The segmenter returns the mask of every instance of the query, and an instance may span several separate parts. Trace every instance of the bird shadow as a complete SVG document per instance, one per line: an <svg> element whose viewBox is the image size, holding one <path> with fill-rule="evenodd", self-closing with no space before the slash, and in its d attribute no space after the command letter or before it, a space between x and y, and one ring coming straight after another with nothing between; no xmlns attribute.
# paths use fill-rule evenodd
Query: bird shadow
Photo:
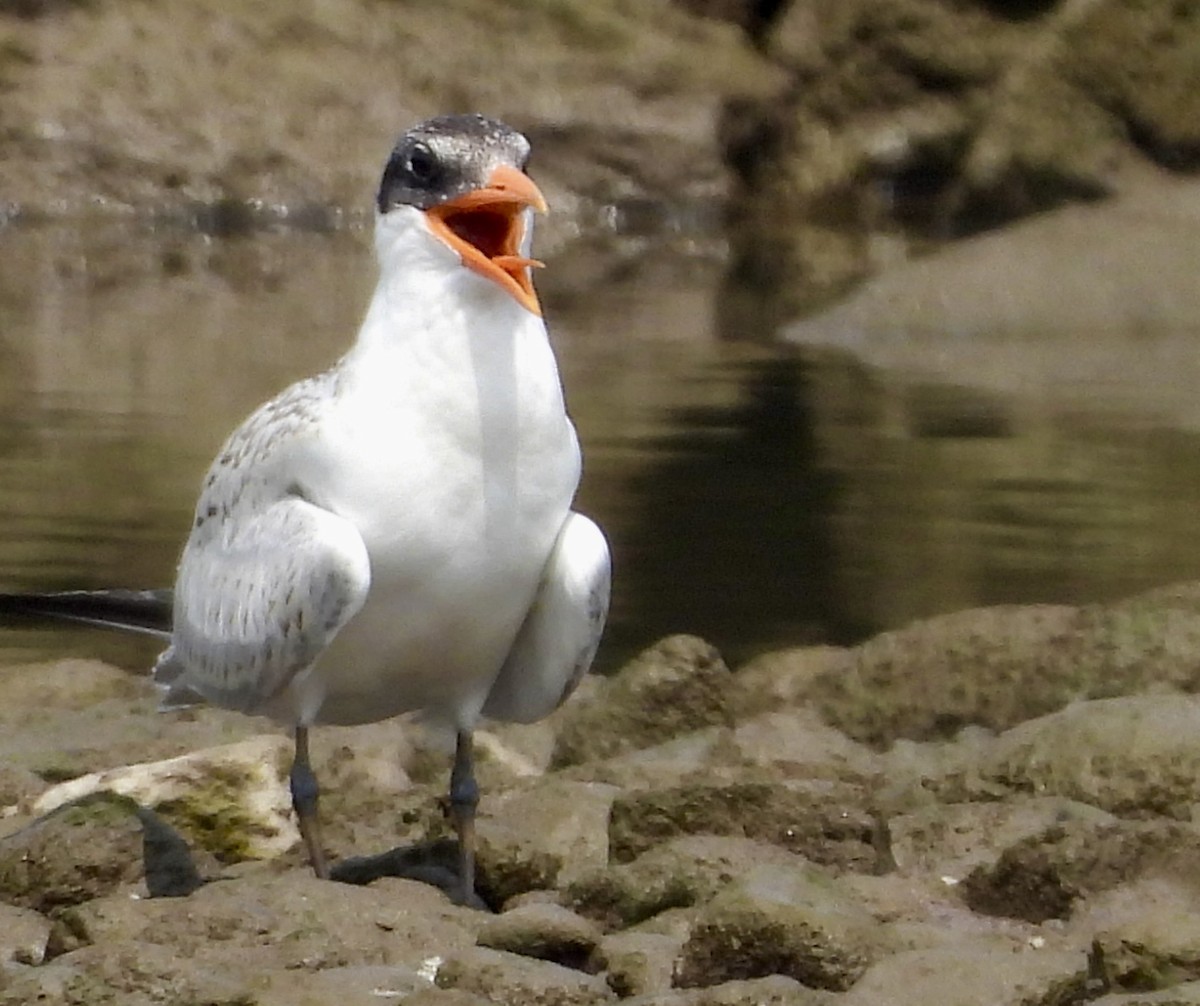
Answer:
<svg viewBox="0 0 1200 1006"><path fill-rule="evenodd" d="M330 879L338 882L362 886L384 877L408 879L440 889L454 900L459 897L458 848L456 841L446 839L437 839L391 849L377 854L349 857L333 864L330 868ZM488 912L493 911L492 907L475 892L465 906Z"/></svg>
<svg viewBox="0 0 1200 1006"><path fill-rule="evenodd" d="M413 880L441 890L454 900L459 900L458 849L454 840L439 839L391 849L377 854L349 857L332 864L329 880L362 887L384 877ZM198 869L186 839L160 816L148 808L137 806L134 812L142 825L144 876L150 898L185 897L215 878L205 878ZM473 894L465 906L491 913L494 909L477 894Z"/></svg>

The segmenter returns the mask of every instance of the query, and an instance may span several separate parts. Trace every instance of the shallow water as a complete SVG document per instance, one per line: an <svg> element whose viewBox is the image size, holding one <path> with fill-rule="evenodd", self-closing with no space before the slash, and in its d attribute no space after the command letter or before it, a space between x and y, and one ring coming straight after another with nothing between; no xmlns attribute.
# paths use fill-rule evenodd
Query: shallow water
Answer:
<svg viewBox="0 0 1200 1006"><path fill-rule="evenodd" d="M613 615L601 662L609 667L666 632L689 631L714 640L734 663L769 648L815 641L849 642L922 616L983 603L1101 601L1200 573L1200 528L1192 503L1200 494L1200 436L1156 412L1143 365L1132 389L1110 374L1092 390L1076 388L1069 409L1047 388L1035 395L918 380L837 347L783 350L758 333L738 331L716 307L723 265L710 248L633 242L603 255L582 250L554 258L538 278L586 458L579 506L602 522L613 544L616 572ZM169 584L201 475L226 433L256 404L289 382L330 364L350 342L374 280L367 235L362 229L216 237L185 228L108 223L0 228L0 589ZM130 667L144 667L158 646L102 633L21 630L0 633L0 661L70 653L95 653ZM1186 352L1162 356L1174 382L1193 342Z"/></svg>

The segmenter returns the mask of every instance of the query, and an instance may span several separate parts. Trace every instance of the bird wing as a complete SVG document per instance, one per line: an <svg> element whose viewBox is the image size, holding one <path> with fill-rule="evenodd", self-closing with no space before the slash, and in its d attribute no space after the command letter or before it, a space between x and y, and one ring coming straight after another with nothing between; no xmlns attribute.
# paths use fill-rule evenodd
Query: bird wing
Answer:
<svg viewBox="0 0 1200 1006"><path fill-rule="evenodd" d="M177 578L172 645L156 666L155 679L168 688L165 704L197 695L214 704L251 713L281 692L297 674L309 666L364 603L371 579L367 548L353 523L298 496L290 496L224 521L225 527L194 532L183 554Z"/></svg>
<svg viewBox="0 0 1200 1006"><path fill-rule="evenodd" d="M608 613L611 579L611 562L608 544L598 525L586 517L572 511L564 522L543 572L534 600L485 702L482 714L493 719L531 723L549 714L570 696L593 661Z"/></svg>

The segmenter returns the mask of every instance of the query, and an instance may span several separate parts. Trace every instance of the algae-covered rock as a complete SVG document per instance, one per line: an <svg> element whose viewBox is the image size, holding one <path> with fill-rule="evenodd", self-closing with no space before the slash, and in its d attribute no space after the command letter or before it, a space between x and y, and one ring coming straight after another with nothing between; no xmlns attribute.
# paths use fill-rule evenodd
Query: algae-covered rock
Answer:
<svg viewBox="0 0 1200 1006"><path fill-rule="evenodd" d="M1187 871L1144 877L1089 899L1072 921L1070 931L1091 942L1094 968L1111 990L1146 993L1170 989L1170 997L1161 993L1143 1000L1147 1003L1200 1003L1200 921L1195 910L1199 877L1194 867Z"/></svg>
<svg viewBox="0 0 1200 1006"><path fill-rule="evenodd" d="M580 912L613 927L629 927L670 909L702 904L740 877L759 867L772 866L785 871L805 862L799 857L770 844L734 837L698 835L679 837L658 846L628 863L618 863L579 878L565 889L565 899Z"/></svg>
<svg viewBox="0 0 1200 1006"><path fill-rule="evenodd" d="M878 864L875 816L871 810L872 792L865 784L830 780L781 780L757 769L749 769L728 781L688 781L672 787L623 792L612 804L609 839L613 859L626 862L649 849L679 835L700 834L739 836L768 842L822 863L845 869L874 870Z"/></svg>
<svg viewBox="0 0 1200 1006"><path fill-rule="evenodd" d="M674 964L685 938L666 934L629 931L610 934L601 939L593 956L594 965L605 974L609 985L622 999L667 992L673 986Z"/></svg>
<svg viewBox="0 0 1200 1006"><path fill-rule="evenodd" d="M502 904L514 896L533 890L552 888L607 863L609 855L608 821L612 803L618 791L615 787L597 783L577 782L550 777L528 787L493 796L483 802L477 824L480 887L494 904Z"/></svg>
<svg viewBox="0 0 1200 1006"><path fill-rule="evenodd" d="M811 987L842 991L853 985L875 954L874 919L853 896L840 889L832 877L815 867L803 864L788 870L761 867L750 872L702 909L684 946L675 979L679 986L707 986L730 980L782 974Z"/></svg>
<svg viewBox="0 0 1200 1006"><path fill-rule="evenodd" d="M764 677L775 676L786 682L781 699L815 710L825 722L860 742L883 749L901 738L921 740L944 739L973 724L1000 731L1061 708L1078 699L1137 694L1150 689L1192 691L1200 689L1200 673L1193 655L1200 644L1200 609L1193 591L1181 585L1112 604L1077 607L1061 605L1000 606L967 610L938 616L875 636L836 659L827 653L815 662L806 650L785 652L751 664L747 670L760 690L771 694Z"/></svg>
<svg viewBox="0 0 1200 1006"><path fill-rule="evenodd" d="M879 770L878 756L867 747L852 740L843 733L824 722L815 711L803 706L766 712L740 721L733 735L733 741L744 762L772 767L776 771L791 777L869 778Z"/></svg>
<svg viewBox="0 0 1200 1006"><path fill-rule="evenodd" d="M1116 821L1113 815L1090 805L1054 796L1016 796L1007 800L933 804L891 817L888 821L890 848L898 869L910 875L919 872L959 881L973 870L994 864L1003 851L1024 840L1045 834L1055 828L1112 824Z"/></svg>
<svg viewBox="0 0 1200 1006"><path fill-rule="evenodd" d="M705 727L733 725L734 679L715 648L694 636L675 636L664 639L638 656L611 678L590 702L569 704L563 714L552 763L557 768L648 747Z"/></svg>
<svg viewBox="0 0 1200 1006"><path fill-rule="evenodd" d="M49 789L38 798L33 809L43 813L85 794L104 791L125 795L141 805L155 810L202 848L225 862L277 856L298 842L298 832L293 820L285 773L291 757L290 743L282 736L262 736L233 744L213 748L162 761L125 766L83 776Z"/></svg>
<svg viewBox="0 0 1200 1006"><path fill-rule="evenodd" d="M1079 951L1042 947L994 936L967 936L948 945L900 952L877 960L846 995L839 999L839 1006L926 1006L933 1003L953 1003L957 1006L1026 1006L1031 1003L1062 1003L1087 1001L1089 991L1086 955Z"/></svg>
<svg viewBox="0 0 1200 1006"><path fill-rule="evenodd" d="M856 740L882 748L899 737L918 739L949 736L970 723L999 729L1063 705L1084 690L1094 671L1080 659L1075 641L1080 617L1077 609L1064 606L1007 606L958 612L925 620L905 628L880 634L852 650L852 666L821 675L802 698L827 721Z"/></svg>
<svg viewBox="0 0 1200 1006"><path fill-rule="evenodd" d="M1119 821L1100 822L1077 819L1059 824L1007 846L995 862L975 868L960 885L966 903L977 913L1021 919L1036 923L1070 916L1078 899L1134 881L1148 872L1187 872L1194 881L1200 866L1200 833L1192 825L1160 820L1143 822Z"/></svg>
<svg viewBox="0 0 1200 1006"><path fill-rule="evenodd" d="M616 997L603 978L545 961L534 960L502 951L478 947L451 954L440 967L436 979L439 988L461 990L485 996L493 1002L538 1003L547 1006L588 1006L615 1001Z"/></svg>
<svg viewBox="0 0 1200 1006"><path fill-rule="evenodd" d="M434 956L472 946L487 915L451 904L441 892L413 881L385 879L365 888L317 880L309 870L299 869L280 873L258 867L250 874L244 866L233 870L233 877L205 885L184 902L164 899L134 899L113 894L74 907L70 923L84 943L105 947L127 940L164 945L180 955L241 964L241 953L253 958L262 972L386 963L418 969Z"/></svg>
<svg viewBox="0 0 1200 1006"><path fill-rule="evenodd" d="M7 199L28 211L115 205L147 210L172 208L232 221L254 220L256 208L287 208L267 220L322 219L311 207L368 207L381 162L398 130L425 116L453 111L487 111L531 131L542 165L540 176L561 220L575 215L581 200L708 193L722 178L714 125L723 94L761 89L779 77L734 28L690 16L673 4L597 5L576 0L530 6L459 0L431 7L339 0L315 9L237 4L222 8L219 18L186 2L168 1L138 12L135 33L124 12L84 3L23 4L34 16L4 16L0 64L0 83L6 95L0 183ZM86 115L76 105L79 93L105 94ZM265 47L272 50L269 75L262 73Z"/></svg>
<svg viewBox="0 0 1200 1006"><path fill-rule="evenodd" d="M1076 703L1060 711L1016 726L980 749L978 761L965 767L965 774L1020 792L1065 796L1123 815L1144 816L1157 813L1186 821L1200 797L1200 699L1192 696L1152 694Z"/></svg>
<svg viewBox="0 0 1200 1006"><path fill-rule="evenodd" d="M1135 1L946 4L934 0L817 0L783 6L767 48L790 73L790 85L773 94L733 104L726 118L727 156L743 181L738 217L749 224L735 239L735 271L762 279L745 298L744 311L766 325L800 313L879 267L865 230L900 231L916 246L930 238L968 234L1065 204L1095 200L1133 185L1140 172L1119 170L1134 164L1185 172L1200 162L1196 75L1200 19L1189 5Z"/></svg>
<svg viewBox="0 0 1200 1006"><path fill-rule="evenodd" d="M135 801L113 793L97 793L61 807L0 841L0 901L46 914L81 903L139 881L142 876L142 831Z"/></svg>
<svg viewBox="0 0 1200 1006"><path fill-rule="evenodd" d="M488 921L481 927L478 938L479 945L552 962L583 971L600 937L600 931L595 923L561 906L548 903L531 903L516 907Z"/></svg>
<svg viewBox="0 0 1200 1006"><path fill-rule="evenodd" d="M700 989L678 989L673 992L630 1000L630 1006L832 1006L837 1002L833 994L809 988L790 978L780 975L773 975L762 978L730 981Z"/></svg>

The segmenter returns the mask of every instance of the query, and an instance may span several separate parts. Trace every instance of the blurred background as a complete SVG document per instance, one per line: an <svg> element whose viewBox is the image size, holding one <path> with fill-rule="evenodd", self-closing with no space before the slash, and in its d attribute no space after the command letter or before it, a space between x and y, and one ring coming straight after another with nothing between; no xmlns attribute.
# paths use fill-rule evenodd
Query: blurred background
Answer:
<svg viewBox="0 0 1200 1006"><path fill-rule="evenodd" d="M374 281L370 201L395 135L430 114L481 110L525 130L535 147L531 170L553 207L538 229L538 281L586 457L580 505L606 527L615 553L614 613L600 662L607 669L667 632L696 632L718 645L733 665L768 649L815 642L848 643L936 612L1007 602L1099 602L1200 573L1200 283L1200 4L1124 0L642 0L303 0L283 5L237 0L0 0L0 590L169 585L202 474L228 431L256 405L291 381L330 365L351 342ZM144 668L157 648L106 635L25 631L0 633L0 662L79 651Z"/></svg>

